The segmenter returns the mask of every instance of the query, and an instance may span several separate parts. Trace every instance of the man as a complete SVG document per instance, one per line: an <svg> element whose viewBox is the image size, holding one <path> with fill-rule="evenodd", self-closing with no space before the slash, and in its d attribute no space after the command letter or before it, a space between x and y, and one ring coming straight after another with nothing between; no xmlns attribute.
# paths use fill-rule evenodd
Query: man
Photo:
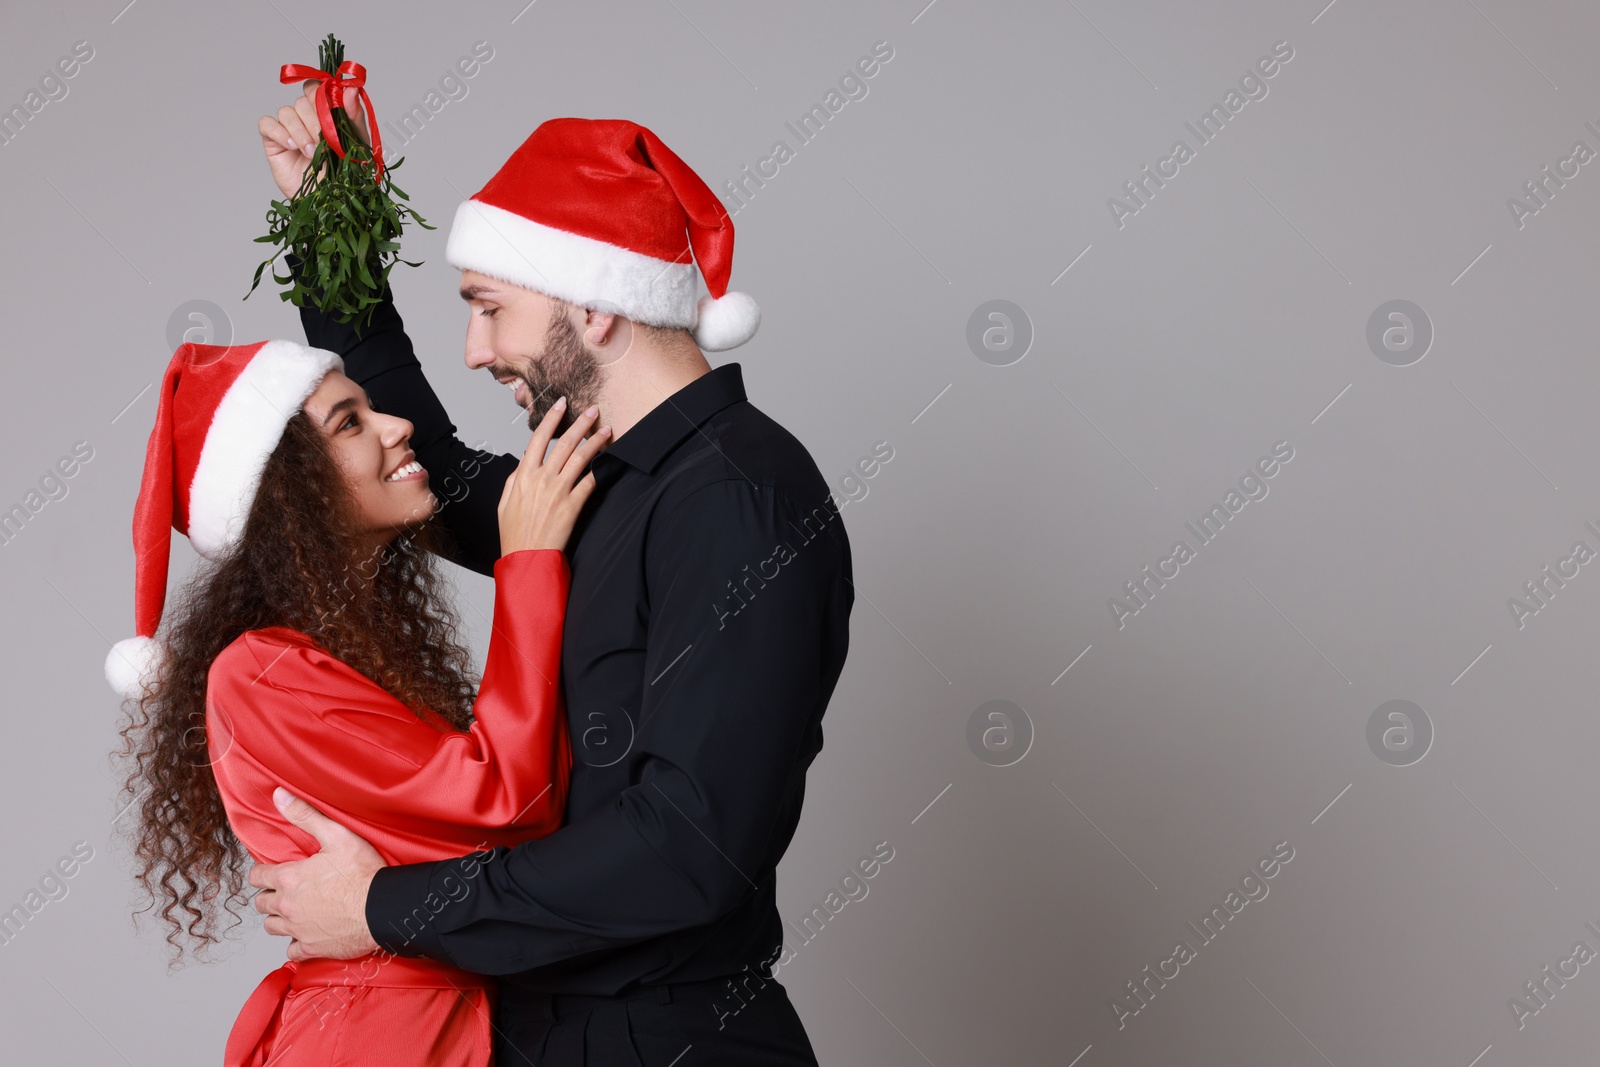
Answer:
<svg viewBox="0 0 1600 1067"><path fill-rule="evenodd" d="M845 659L852 595L850 546L827 484L801 443L747 401L737 362L712 370L701 351L735 347L754 333L760 314L746 295L725 292L734 237L730 218L704 182L648 130L629 121L569 119L544 122L479 193L459 207L446 251L471 311L464 360L510 386L533 426L563 394L569 415L596 404L614 442L591 462L597 488L569 543L572 578L561 678L575 756L564 826L546 838L440 863L387 867L367 843L299 801L284 797L284 813L323 844L317 857L251 872L268 933L291 936L290 958L424 955L502 978L496 1061L505 1064L815 1064L807 1035L771 968L783 949L774 873L799 820L806 770L822 745L820 721ZM464 446L422 372L390 298L362 333L308 307L301 312L309 343L336 351L379 409L410 419L417 458L428 470L460 563L487 575L498 553L496 503L516 459ZM319 133L309 92L259 126L278 188L292 197ZM691 249L711 293L697 303Z"/></svg>

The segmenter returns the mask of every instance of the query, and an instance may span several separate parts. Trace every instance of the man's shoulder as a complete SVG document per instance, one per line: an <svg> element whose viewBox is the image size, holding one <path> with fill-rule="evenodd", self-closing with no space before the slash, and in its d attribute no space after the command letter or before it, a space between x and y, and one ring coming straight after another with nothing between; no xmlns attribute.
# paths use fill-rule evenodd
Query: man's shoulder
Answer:
<svg viewBox="0 0 1600 1067"><path fill-rule="evenodd" d="M747 399L725 407L700 427L700 431L688 438L673 459L673 469L663 488L662 503L668 506L712 485L725 482L740 482L754 489L767 488L790 505L806 511L825 505L830 495L829 486L808 449L795 434Z"/></svg>

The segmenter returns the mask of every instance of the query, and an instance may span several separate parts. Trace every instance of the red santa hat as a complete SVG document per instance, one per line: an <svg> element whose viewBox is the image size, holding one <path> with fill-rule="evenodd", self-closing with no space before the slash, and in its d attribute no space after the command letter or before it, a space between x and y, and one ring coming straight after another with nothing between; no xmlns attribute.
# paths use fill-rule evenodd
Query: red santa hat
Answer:
<svg viewBox="0 0 1600 1067"><path fill-rule="evenodd" d="M458 206L445 253L451 266L469 269L582 306L604 305L631 320L655 326L690 328L699 347L716 352L748 342L760 324L760 309L748 294L727 291L735 231L725 206L698 175L648 129L629 120L568 118L544 121L478 193ZM692 253L709 293L698 299Z"/></svg>
<svg viewBox="0 0 1600 1067"><path fill-rule="evenodd" d="M108 682L124 698L135 699L158 677L162 651L155 638L165 599L172 529L187 535L196 552L208 559L220 558L240 539L264 469L287 424L329 371L344 367L339 355L282 339L235 346L184 344L175 353L164 375L133 518L136 636L116 643L104 662Z"/></svg>

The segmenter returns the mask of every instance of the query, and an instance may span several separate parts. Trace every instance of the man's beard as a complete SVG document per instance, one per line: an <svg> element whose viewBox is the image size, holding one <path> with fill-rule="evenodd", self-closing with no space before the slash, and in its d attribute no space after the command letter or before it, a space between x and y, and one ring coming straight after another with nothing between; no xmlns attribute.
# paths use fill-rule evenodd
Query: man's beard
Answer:
<svg viewBox="0 0 1600 1067"><path fill-rule="evenodd" d="M564 306L556 304L547 330L544 358L529 363L525 370L512 371L525 381L529 396L528 423L530 430L536 428L559 398L566 395L568 402L555 430L556 435L563 433L574 423L578 415L596 402L603 379L600 363L584 346L578 333L564 313Z"/></svg>

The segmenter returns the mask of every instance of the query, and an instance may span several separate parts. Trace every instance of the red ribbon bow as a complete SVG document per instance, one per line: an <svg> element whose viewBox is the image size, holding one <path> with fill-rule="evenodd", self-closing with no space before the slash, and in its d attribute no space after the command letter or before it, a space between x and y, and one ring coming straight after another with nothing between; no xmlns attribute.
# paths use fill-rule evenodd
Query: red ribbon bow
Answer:
<svg viewBox="0 0 1600 1067"><path fill-rule="evenodd" d="M380 132L371 100L365 89L366 69L360 64L346 60L338 67L337 74L330 74L317 67L298 64L286 64L281 67L280 82L284 84L312 79L320 82L315 96L317 111L323 135L332 150L342 159L347 158L333 120L332 107L345 107L344 90L354 89L365 109L373 156L375 181L381 180L384 168Z"/></svg>

